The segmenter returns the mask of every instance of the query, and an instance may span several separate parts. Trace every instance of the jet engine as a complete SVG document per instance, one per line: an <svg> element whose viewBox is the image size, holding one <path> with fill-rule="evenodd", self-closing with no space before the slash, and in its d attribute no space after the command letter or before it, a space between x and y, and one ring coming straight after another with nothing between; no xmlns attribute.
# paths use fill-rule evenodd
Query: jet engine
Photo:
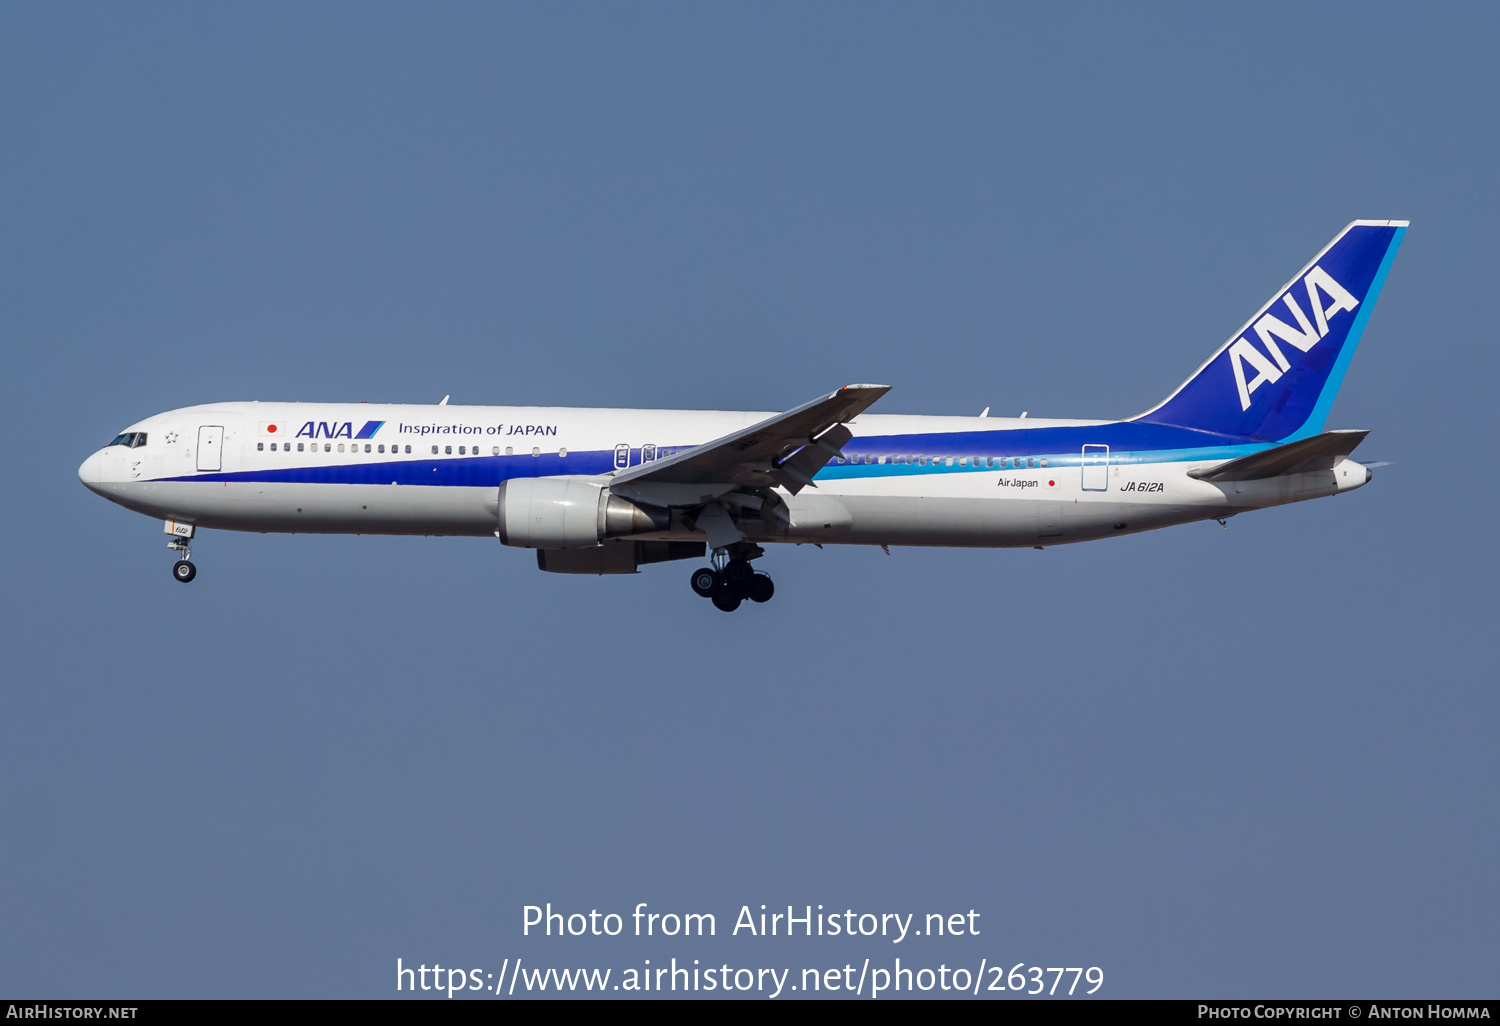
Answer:
<svg viewBox="0 0 1500 1026"><path fill-rule="evenodd" d="M609 539L669 530L670 516L668 509L638 504L610 493L606 485L588 477L538 477L510 479L499 486L498 521L500 540L506 545L551 550L595 546Z"/></svg>

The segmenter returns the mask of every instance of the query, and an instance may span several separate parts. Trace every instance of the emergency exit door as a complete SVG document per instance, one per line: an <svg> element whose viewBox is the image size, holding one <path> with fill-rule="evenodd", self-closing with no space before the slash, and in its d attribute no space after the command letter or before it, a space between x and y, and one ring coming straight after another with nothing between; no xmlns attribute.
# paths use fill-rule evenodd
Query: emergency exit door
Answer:
<svg viewBox="0 0 1500 1026"><path fill-rule="evenodd" d="M1087 444L1082 446L1082 456L1081 461L1082 473L1081 490L1106 491L1108 487L1109 461L1109 446L1099 444Z"/></svg>
<svg viewBox="0 0 1500 1026"><path fill-rule="evenodd" d="M220 471L222 467L222 450L224 431L223 426L211 426L201 426L199 430L196 457L198 471Z"/></svg>

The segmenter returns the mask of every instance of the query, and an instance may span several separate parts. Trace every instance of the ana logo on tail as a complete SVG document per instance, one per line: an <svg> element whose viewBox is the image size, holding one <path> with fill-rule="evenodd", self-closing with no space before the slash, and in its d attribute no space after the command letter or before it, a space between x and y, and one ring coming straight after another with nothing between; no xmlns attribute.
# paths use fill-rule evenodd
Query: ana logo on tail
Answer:
<svg viewBox="0 0 1500 1026"><path fill-rule="evenodd" d="M1290 288L1280 299L1297 323L1295 327L1269 312L1254 322L1253 329L1267 352L1263 352L1242 335L1229 347L1229 359L1237 387L1242 410L1249 410L1252 393L1263 384L1275 382L1292 367L1276 340L1280 340L1305 353L1328 334L1328 321L1340 312L1352 311L1359 305L1355 297L1320 266L1314 266L1302 280L1313 319L1311 324ZM1247 381L1245 367L1247 363L1257 373ZM1330 301L1325 307L1322 296Z"/></svg>

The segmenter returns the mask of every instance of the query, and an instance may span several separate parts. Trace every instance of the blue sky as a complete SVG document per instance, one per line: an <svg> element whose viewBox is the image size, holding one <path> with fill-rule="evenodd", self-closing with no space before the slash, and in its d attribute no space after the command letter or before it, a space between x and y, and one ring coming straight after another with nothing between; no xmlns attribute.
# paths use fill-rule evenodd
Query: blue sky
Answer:
<svg viewBox="0 0 1500 1026"><path fill-rule="evenodd" d="M0 323L7 456L0 666L0 991L37 996L389 996L396 959L488 969L506 958L618 968L674 957L748 965L833 966L864 958L1102 966L1107 996L1495 996L1497 929L1495 614L1493 332L1500 15L1483 5L11 5L0 10ZM1395 461L1359 493L1209 524L1045 552L794 549L769 554L777 600L728 617L688 593L686 563L604 580L542 575L529 554L480 541L203 534L191 588L171 582L161 526L91 496L74 476L79 461L136 418L196 402L261 399L780 409L852 380L891 383L884 412L1126 417L1164 396L1352 218L1410 218L1410 230L1328 426L1371 429L1361 457ZM900 912L981 911L984 934L920 947L721 936L743 903ZM522 938L521 906L550 901L562 909L713 911L723 925L711 943Z"/></svg>

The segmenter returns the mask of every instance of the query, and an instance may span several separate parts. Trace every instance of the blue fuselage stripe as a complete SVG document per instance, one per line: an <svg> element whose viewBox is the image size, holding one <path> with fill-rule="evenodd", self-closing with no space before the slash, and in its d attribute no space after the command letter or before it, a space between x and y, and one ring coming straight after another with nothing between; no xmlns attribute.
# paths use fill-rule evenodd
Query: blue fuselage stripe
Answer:
<svg viewBox="0 0 1500 1026"><path fill-rule="evenodd" d="M1088 426L856 437L842 448L849 463L829 463L815 476L820 480L916 476L925 474L1032 469L1013 466L1017 459L1046 461L1048 468L1081 466L1083 445L1108 447L1108 463L1132 465L1232 459L1269 448L1272 443L1160 425L1120 422ZM192 481L494 487L511 478L569 475L601 476L617 469L615 449L505 456L446 456L433 458L276 467L230 472L209 472L158 479L168 481ZM1005 466L976 465L976 459L1005 461ZM630 452L630 466L641 464L641 450ZM659 447L658 452L689 447ZM302 453L287 458L308 459Z"/></svg>

